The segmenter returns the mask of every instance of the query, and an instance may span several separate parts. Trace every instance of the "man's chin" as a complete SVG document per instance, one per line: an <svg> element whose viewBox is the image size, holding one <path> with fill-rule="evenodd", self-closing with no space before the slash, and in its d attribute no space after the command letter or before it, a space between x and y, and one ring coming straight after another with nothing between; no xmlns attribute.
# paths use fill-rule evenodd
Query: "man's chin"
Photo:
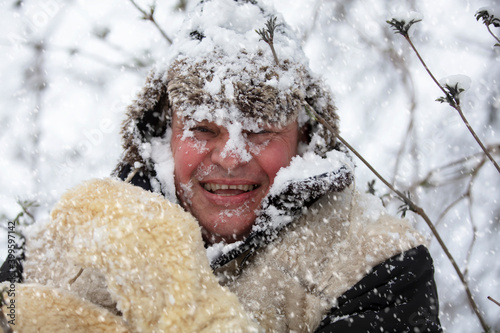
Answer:
<svg viewBox="0 0 500 333"><path fill-rule="evenodd" d="M217 229L212 231L208 230L202 226L202 234L204 239L207 244L212 244L222 242L229 243L233 243L237 241L244 240L250 233L253 222L249 224L251 225L240 230L235 230L231 231L225 230L218 231Z"/></svg>

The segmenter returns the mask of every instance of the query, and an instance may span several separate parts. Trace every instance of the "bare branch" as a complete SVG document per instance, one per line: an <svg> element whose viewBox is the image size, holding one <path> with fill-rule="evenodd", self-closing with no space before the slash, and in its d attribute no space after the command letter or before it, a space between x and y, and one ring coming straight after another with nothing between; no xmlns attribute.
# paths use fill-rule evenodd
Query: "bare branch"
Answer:
<svg viewBox="0 0 500 333"><path fill-rule="evenodd" d="M468 121L465 116L461 108L460 104L460 100L455 96L454 96L441 85L430 70L422 58L408 35L403 35L408 42L416 54L418 58L432 79L436 84L443 92L445 94L446 98L450 105L452 107L456 110L469 131L475 140L489 159L493 164L500 174L500 167L496 161L493 158L477 135Z"/></svg>
<svg viewBox="0 0 500 333"><path fill-rule="evenodd" d="M407 196L398 190L383 177L378 172L365 158L335 131L333 127L308 104L304 105L308 112L313 114L315 118L319 122L334 135L344 145L360 159L374 174L381 181L392 191L397 194L402 201L408 206L408 210L410 210L421 216L428 226L454 268L464 288L470 304L485 331L489 331L489 328L484 319L481 313L469 287L468 283L455 260L432 222L425 212L424 209L418 206Z"/></svg>
<svg viewBox="0 0 500 333"><path fill-rule="evenodd" d="M484 10L479 10L475 15L477 20L482 19L488 31L493 38L498 42L495 46L500 46L500 38L498 37L491 31L490 26L491 24L495 27L500 27L500 19L496 17L493 13L488 13L490 12L486 9L482 9Z"/></svg>
<svg viewBox="0 0 500 333"><path fill-rule="evenodd" d="M448 183L461 180L474 174L476 169L483 167L485 154L482 151L477 153L463 157L430 170L424 177L413 183L410 187L413 192L418 187L439 187ZM487 147L488 151L493 154L500 154L500 144L492 144ZM437 174L439 180L444 179L444 181L432 180ZM449 173L452 177L448 177Z"/></svg>
<svg viewBox="0 0 500 333"><path fill-rule="evenodd" d="M130 1L143 15L142 19L151 21L155 26L161 34L166 41L170 44L172 44L172 39L168 37L168 36L164 31L158 24L154 18L154 15L155 7L153 6L150 7L150 12L148 13L143 9L139 6L138 6L134 0L130 0Z"/></svg>
<svg viewBox="0 0 500 333"><path fill-rule="evenodd" d="M500 302L497 301L490 296L488 296L487 299L493 302L497 305L500 306Z"/></svg>

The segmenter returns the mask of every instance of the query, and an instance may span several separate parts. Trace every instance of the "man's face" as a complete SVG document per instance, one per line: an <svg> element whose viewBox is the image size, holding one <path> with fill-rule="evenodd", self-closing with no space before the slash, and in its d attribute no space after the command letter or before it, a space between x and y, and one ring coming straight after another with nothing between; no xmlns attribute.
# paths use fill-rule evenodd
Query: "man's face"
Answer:
<svg viewBox="0 0 500 333"><path fill-rule="evenodd" d="M173 111L171 147L174 159L174 175L177 194L183 206L196 217L202 228L205 239L209 242L225 241L230 242L241 239L249 234L262 200L267 194L279 169L286 166L297 153L298 139L298 125L296 121L285 127L265 127L257 131L243 131L236 125L221 126L209 121L189 122L189 126Z"/></svg>

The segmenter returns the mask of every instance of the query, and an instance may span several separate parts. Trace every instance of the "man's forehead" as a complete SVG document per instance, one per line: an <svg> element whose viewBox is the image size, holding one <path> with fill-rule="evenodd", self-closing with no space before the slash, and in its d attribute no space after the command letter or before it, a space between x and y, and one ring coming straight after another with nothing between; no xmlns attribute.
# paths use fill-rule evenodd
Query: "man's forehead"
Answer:
<svg viewBox="0 0 500 333"><path fill-rule="evenodd" d="M247 131L254 131L269 128L283 128L296 121L296 117L290 117L286 123L275 121L269 121L269 119L265 119L239 112L228 112L225 110L218 110L214 112L205 113L201 112L183 112L178 110L173 112L174 119L176 119L181 122L186 126L191 126L199 124L211 124L228 128L240 128Z"/></svg>

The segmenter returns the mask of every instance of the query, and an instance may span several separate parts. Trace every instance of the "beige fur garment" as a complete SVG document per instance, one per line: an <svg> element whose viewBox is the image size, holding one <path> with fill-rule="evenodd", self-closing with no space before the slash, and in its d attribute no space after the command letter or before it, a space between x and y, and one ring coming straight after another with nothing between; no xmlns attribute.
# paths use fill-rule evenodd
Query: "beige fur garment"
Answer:
<svg viewBox="0 0 500 333"><path fill-rule="evenodd" d="M16 285L16 325L11 327L18 332L259 332L258 326L245 311L235 295L219 285L210 268L197 222L179 206L170 203L161 196L116 180L106 179L89 181L67 192L56 206L51 215L52 220L28 240L25 267L25 284Z"/></svg>
<svg viewBox="0 0 500 333"><path fill-rule="evenodd" d="M388 215L376 197L359 193L352 186L341 192L324 196L312 206L276 240L253 255L241 272L232 270L231 265L217 272L221 287L209 267L198 223L179 206L171 204L161 196L116 180L107 179L89 181L65 194L52 212L52 220L28 234L25 267L25 284L16 285L16 325L12 327L19 332L314 332L325 314L335 305L335 301L378 264L393 256L423 243L424 239L405 221Z"/></svg>

